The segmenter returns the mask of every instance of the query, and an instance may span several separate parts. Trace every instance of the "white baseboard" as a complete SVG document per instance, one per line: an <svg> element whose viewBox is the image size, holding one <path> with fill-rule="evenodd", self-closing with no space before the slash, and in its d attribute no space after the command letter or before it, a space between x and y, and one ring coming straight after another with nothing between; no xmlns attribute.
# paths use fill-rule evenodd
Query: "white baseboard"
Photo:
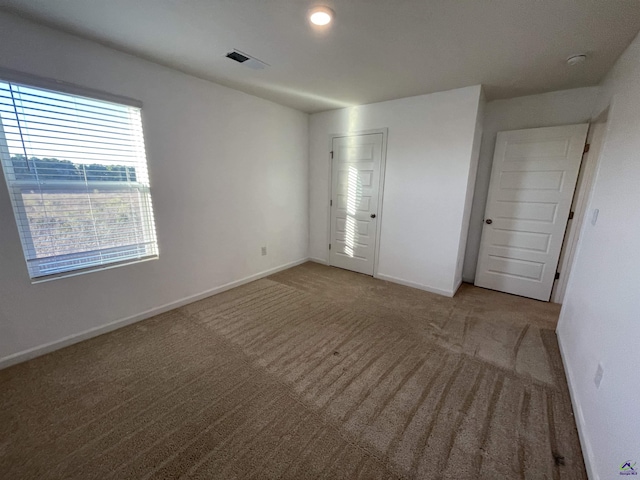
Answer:
<svg viewBox="0 0 640 480"><path fill-rule="evenodd" d="M586 431L584 419L579 401L574 388L573 377L571 369L567 362L561 337L556 330L559 347L569 389L571 401L573 409L585 465L587 472L588 478L592 480L599 480L599 477L595 471L594 466L592 449L586 437Z"/></svg>
<svg viewBox="0 0 640 480"><path fill-rule="evenodd" d="M267 270L263 271L203 292L180 299L146 311L71 335L60 339L0 358L0 369L14 365L88 339L140 321L185 305L254 281L309 261L308 257Z"/></svg>
<svg viewBox="0 0 640 480"><path fill-rule="evenodd" d="M328 261L327 260L315 257L310 257L308 260L313 262L325 265L328 265Z"/></svg>
<svg viewBox="0 0 640 480"><path fill-rule="evenodd" d="M449 297L453 297L456 291L450 291L442 289L435 288L399 278L384 274L379 274L374 275L376 278L387 281L422 290L429 292Z"/></svg>

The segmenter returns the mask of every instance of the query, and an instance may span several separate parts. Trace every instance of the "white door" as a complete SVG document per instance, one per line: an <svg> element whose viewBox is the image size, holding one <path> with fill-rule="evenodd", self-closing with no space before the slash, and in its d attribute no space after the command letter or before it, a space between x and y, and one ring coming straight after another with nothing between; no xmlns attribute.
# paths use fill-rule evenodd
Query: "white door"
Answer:
<svg viewBox="0 0 640 480"><path fill-rule="evenodd" d="M373 276L379 211L380 174L383 150L383 133L378 133L334 137L332 143L332 185L331 214L330 265Z"/></svg>
<svg viewBox="0 0 640 480"><path fill-rule="evenodd" d="M587 124L577 125L499 132L497 138L477 269L475 285L531 298L549 301L581 161L588 128Z"/></svg>

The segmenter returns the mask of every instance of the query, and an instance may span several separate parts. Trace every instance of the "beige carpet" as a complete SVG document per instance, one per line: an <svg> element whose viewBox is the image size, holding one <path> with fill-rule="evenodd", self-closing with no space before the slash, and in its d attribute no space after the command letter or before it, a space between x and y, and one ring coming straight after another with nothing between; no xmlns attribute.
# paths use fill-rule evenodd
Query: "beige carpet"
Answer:
<svg viewBox="0 0 640 480"><path fill-rule="evenodd" d="M464 285L453 300L329 267L309 263L0 372L0 479L124 479L131 478L266 479L387 479L406 478L441 479L582 479L586 477L554 329L559 307Z"/></svg>

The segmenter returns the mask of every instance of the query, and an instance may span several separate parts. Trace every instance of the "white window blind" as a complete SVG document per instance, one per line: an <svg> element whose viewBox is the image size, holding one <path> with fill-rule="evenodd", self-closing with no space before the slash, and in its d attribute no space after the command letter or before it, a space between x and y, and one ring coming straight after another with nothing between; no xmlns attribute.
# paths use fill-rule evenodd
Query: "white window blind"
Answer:
<svg viewBox="0 0 640 480"><path fill-rule="evenodd" d="M101 268L106 265L124 263L156 257L158 253L142 127L140 108L7 81L0 80L0 148L1 162L11 199L29 273L32 278L61 275L76 270Z"/></svg>

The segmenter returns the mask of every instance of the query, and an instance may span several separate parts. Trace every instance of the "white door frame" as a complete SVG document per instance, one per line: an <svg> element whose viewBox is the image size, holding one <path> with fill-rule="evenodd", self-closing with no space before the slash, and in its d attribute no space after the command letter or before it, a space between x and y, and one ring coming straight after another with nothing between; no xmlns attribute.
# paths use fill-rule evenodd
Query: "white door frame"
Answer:
<svg viewBox="0 0 640 480"><path fill-rule="evenodd" d="M331 153L333 146L333 139L338 138L371 134L382 134L382 148L380 164L377 213L377 220L375 236L375 240L373 274L374 279L378 277L378 267L381 231L383 214L383 206L384 186L386 167L387 139L388 133L388 128L381 128L367 130L351 131L344 133L329 134L327 156L330 168L329 167L328 197L326 202L328 215L327 228L327 236L326 251L327 265L331 265L331 260L329 246L331 240L331 206L332 192L333 160Z"/></svg>
<svg viewBox="0 0 640 480"><path fill-rule="evenodd" d="M600 158L601 151L606 138L609 107L594 120L590 124L589 132L587 136L587 142L590 146L588 151L583 157L577 184L572 205L574 216L569 222L556 271L560 272L560 278L554 282L550 302L562 304L573 262L574 255L587 212L587 208Z"/></svg>

